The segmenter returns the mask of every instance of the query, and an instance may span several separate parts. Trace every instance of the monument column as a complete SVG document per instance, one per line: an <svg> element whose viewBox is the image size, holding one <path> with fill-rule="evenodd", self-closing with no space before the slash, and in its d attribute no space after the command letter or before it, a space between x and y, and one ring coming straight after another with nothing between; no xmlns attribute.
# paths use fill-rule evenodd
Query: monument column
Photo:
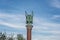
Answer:
<svg viewBox="0 0 60 40"><path fill-rule="evenodd" d="M32 28L34 26L30 25L26 25L27 29L27 40L31 40L31 36L32 32L31 34Z"/></svg>
<svg viewBox="0 0 60 40"><path fill-rule="evenodd" d="M32 31L31 33L32 29L33 25L32 26L33 22L33 15L32 16L33 13L32 11L32 14L27 14L27 12L25 12L26 14L26 22L27 34L27 40L31 40Z"/></svg>

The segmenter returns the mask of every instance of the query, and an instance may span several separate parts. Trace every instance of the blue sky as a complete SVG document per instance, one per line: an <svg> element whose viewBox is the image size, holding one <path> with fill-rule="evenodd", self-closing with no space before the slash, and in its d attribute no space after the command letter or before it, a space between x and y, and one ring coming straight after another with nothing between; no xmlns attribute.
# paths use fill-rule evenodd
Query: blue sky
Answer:
<svg viewBox="0 0 60 40"><path fill-rule="evenodd" d="M26 29L25 24L26 26L25 21L25 11L28 11L26 12L31 13L32 9L34 12L34 19L33 23L34 21L33 26L34 26L32 30L32 40L60 40L59 36L60 38L60 0L0 0L0 33L1 31L4 32L5 31L9 33L13 32L16 33L20 33L24 35L26 38Z"/></svg>

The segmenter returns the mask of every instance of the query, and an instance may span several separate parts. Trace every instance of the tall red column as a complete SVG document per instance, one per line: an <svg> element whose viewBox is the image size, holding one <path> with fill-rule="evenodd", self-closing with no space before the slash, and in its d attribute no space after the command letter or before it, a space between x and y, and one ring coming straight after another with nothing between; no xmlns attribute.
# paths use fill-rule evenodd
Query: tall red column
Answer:
<svg viewBox="0 0 60 40"><path fill-rule="evenodd" d="M27 40L31 40L31 35L32 27L34 26L30 25L26 25L27 29Z"/></svg>

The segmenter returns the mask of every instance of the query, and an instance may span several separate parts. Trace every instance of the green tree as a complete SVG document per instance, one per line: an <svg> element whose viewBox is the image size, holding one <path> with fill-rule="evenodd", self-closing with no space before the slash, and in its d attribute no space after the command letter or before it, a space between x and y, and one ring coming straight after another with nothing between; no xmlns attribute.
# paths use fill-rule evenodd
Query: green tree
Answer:
<svg viewBox="0 0 60 40"><path fill-rule="evenodd" d="M1 32L0 36L0 40L5 40L6 39L6 35L4 33L2 34Z"/></svg>
<svg viewBox="0 0 60 40"><path fill-rule="evenodd" d="M7 40L13 40L13 38L11 37Z"/></svg>
<svg viewBox="0 0 60 40"><path fill-rule="evenodd" d="M0 32L0 40L3 40L1 39L2 33L3 32Z"/></svg>
<svg viewBox="0 0 60 40"><path fill-rule="evenodd" d="M13 40L14 38L13 39L14 34L12 32L10 36L12 37L8 37L8 40Z"/></svg>
<svg viewBox="0 0 60 40"><path fill-rule="evenodd" d="M17 39L20 40L25 40L22 34L17 34Z"/></svg>

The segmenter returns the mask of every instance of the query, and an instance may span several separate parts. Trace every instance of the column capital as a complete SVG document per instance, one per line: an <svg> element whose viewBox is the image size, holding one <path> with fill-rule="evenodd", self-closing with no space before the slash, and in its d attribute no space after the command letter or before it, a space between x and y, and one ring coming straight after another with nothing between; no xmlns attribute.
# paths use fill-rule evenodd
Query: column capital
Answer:
<svg viewBox="0 0 60 40"><path fill-rule="evenodd" d="M27 29L32 29L33 25L26 25Z"/></svg>

